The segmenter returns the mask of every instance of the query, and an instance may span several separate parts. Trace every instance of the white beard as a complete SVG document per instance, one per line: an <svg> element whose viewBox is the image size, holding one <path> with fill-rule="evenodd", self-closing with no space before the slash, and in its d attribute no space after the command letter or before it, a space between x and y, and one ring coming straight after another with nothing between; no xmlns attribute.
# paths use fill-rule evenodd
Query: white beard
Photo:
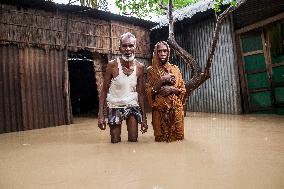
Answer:
<svg viewBox="0 0 284 189"><path fill-rule="evenodd" d="M135 56L134 53L132 56L128 57L127 57L123 55L122 54L122 59L125 61L129 62L134 60Z"/></svg>

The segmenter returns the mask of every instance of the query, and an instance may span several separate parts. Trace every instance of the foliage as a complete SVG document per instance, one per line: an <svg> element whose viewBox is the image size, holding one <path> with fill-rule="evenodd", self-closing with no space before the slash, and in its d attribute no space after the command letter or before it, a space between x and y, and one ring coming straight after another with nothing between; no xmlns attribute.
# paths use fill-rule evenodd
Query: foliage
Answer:
<svg viewBox="0 0 284 189"><path fill-rule="evenodd" d="M121 10L119 11L123 14L134 14L141 18L147 16L151 13L153 13L157 15L166 14L165 9L162 9L160 5L163 4L166 6L168 4L168 0L116 0L116 6ZM202 0L173 0L173 5L174 9L179 9ZM224 0L214 0L214 9L216 13L220 12L221 10L220 5L224 4ZM236 6L237 2L237 0L232 0L231 5Z"/></svg>
<svg viewBox="0 0 284 189"><path fill-rule="evenodd" d="M168 0L115 0L115 4L119 9L121 14L128 15L135 15L141 18L145 17L151 15L149 14L161 15L166 13L165 9L160 8L161 3L165 6L167 6L168 2ZM108 1L106 0L69 0L70 3L77 1L80 1L81 6L86 6L96 8L103 10L108 10ZM173 3L174 9L179 9L202 0L173 0ZM221 10L220 6L223 4L225 0L214 0L214 9L216 13L220 12ZM237 0L232 0L231 5L236 6L237 2Z"/></svg>
<svg viewBox="0 0 284 189"><path fill-rule="evenodd" d="M130 14L130 15L134 14L141 18L142 18L149 15L151 13L153 13L157 15L165 14L165 10L160 7L161 1L164 6L166 6L168 4L168 0L120 0L116 0L116 5L120 10L122 14ZM174 3L174 8L177 9L181 8L193 3L195 3L199 0L175 0Z"/></svg>
<svg viewBox="0 0 284 189"><path fill-rule="evenodd" d="M108 1L106 0L69 0L69 3L67 4L72 4L76 2L78 2L83 6L90 7L106 11L108 11ZM54 1L52 0L44 0L47 1Z"/></svg>
<svg viewBox="0 0 284 189"><path fill-rule="evenodd" d="M221 12L221 10L220 5L224 4L224 0L213 0L215 1L214 5L214 9L216 13ZM232 0L231 4L232 6L236 6L237 4L237 0Z"/></svg>
<svg viewBox="0 0 284 189"><path fill-rule="evenodd" d="M93 7L96 8L97 6L97 2L98 4L97 0L80 0L80 4L83 6Z"/></svg>

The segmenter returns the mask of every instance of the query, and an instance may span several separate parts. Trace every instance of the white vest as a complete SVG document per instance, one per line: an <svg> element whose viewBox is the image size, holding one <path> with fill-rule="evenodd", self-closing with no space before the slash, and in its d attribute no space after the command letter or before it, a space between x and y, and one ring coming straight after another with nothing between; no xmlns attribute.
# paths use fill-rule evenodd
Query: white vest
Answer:
<svg viewBox="0 0 284 189"><path fill-rule="evenodd" d="M136 69L136 65L134 65L134 70L131 75L127 76L127 75L123 73L122 66L120 62L120 61L119 57L117 60L118 68L119 73L117 77L113 78L112 78L108 94L107 95L107 106L110 108L125 108L131 106L138 106L138 93L136 92L137 80Z"/></svg>

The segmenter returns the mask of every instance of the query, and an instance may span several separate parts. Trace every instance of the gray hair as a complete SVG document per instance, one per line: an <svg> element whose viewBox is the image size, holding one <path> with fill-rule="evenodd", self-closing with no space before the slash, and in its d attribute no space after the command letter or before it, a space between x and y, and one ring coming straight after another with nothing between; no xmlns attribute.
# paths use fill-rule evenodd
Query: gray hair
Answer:
<svg viewBox="0 0 284 189"><path fill-rule="evenodd" d="M123 33L120 38L120 41L119 45L121 48L122 40L125 38L134 38L135 40L134 46L136 47L136 39L135 35L131 34L133 33L127 32L125 33Z"/></svg>

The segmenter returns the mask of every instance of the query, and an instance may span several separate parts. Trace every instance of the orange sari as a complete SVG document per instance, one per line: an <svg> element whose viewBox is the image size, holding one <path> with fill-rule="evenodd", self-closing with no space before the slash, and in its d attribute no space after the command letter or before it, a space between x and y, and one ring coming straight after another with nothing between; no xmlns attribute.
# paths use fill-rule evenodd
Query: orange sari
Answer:
<svg viewBox="0 0 284 189"><path fill-rule="evenodd" d="M154 131L155 139L157 141L163 141L170 142L178 140L182 140L184 137L184 117L183 106L185 91L186 91L184 82L182 76L178 67L167 62L164 66L163 71L158 67L159 63L156 46L153 54L152 65L147 68L147 78L146 93L149 104L152 108L152 123ZM152 88L155 84L164 74L171 74L175 75L176 81L174 87L178 88L181 91L179 95L171 94L165 97L162 96L158 93L153 100L152 97Z"/></svg>

